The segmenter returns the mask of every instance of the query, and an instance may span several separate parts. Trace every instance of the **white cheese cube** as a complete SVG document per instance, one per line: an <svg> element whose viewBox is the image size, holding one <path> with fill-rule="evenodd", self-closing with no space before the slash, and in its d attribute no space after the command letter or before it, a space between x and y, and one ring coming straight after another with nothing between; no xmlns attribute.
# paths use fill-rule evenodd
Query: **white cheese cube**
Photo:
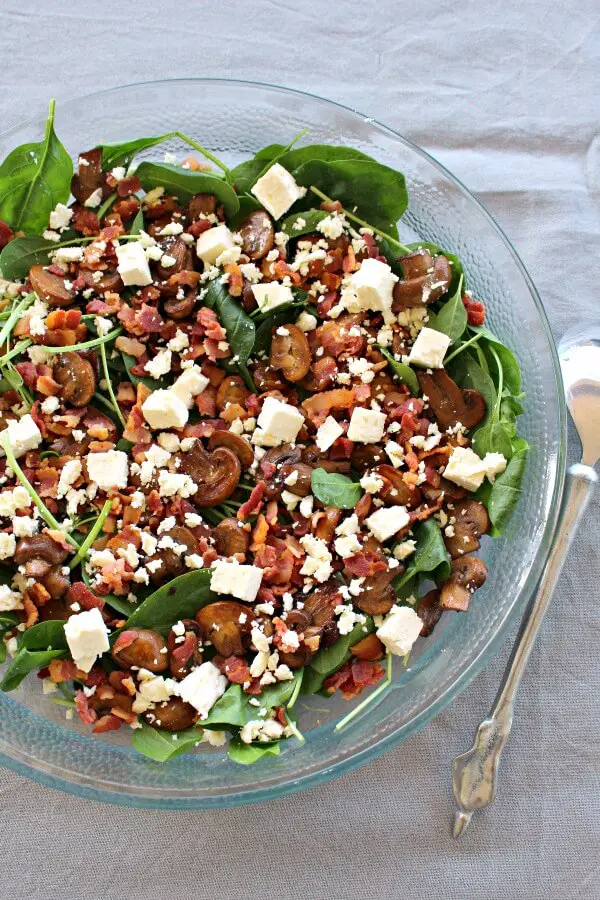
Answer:
<svg viewBox="0 0 600 900"><path fill-rule="evenodd" d="M142 414L152 429L168 429L172 428L179 429L183 428L188 419L188 407L171 389L167 390L160 389L153 392L142 404Z"/></svg>
<svg viewBox="0 0 600 900"><path fill-rule="evenodd" d="M152 278L147 258L142 244L138 241L131 241L117 247L116 251L118 262L117 269L125 285L145 286L151 284Z"/></svg>
<svg viewBox="0 0 600 900"><path fill-rule="evenodd" d="M337 538L334 543L336 553L341 557L345 559L354 556L363 549L355 534Z"/></svg>
<svg viewBox="0 0 600 900"><path fill-rule="evenodd" d="M38 427L30 414L26 414L20 420L12 420L8 422L7 428L3 430L2 435L8 435L9 442L14 454L17 458L38 447L42 441L42 437ZM5 455L2 450L0 455Z"/></svg>
<svg viewBox="0 0 600 900"><path fill-rule="evenodd" d="M355 442L368 443L377 443L382 439L385 427L386 415L379 411L356 406L351 417L347 435L349 439Z"/></svg>
<svg viewBox="0 0 600 900"><path fill-rule="evenodd" d="M384 542L409 524L410 518L406 508L402 506L395 506L391 507L383 507L378 509L366 519L365 523L375 538L380 542Z"/></svg>
<svg viewBox="0 0 600 900"><path fill-rule="evenodd" d="M14 555L16 547L16 540L14 534L0 533L0 559L6 559L11 557Z"/></svg>
<svg viewBox="0 0 600 900"><path fill-rule="evenodd" d="M65 635L70 652L78 668L85 672L89 672L97 658L109 649L108 631L100 612L96 607L92 609L70 616L64 626Z"/></svg>
<svg viewBox="0 0 600 900"><path fill-rule="evenodd" d="M257 420L257 426L252 439L254 443L261 443L263 439L272 442L265 445L269 446L276 446L282 443L294 443L298 433L304 423L304 418L301 412L295 407L270 396L265 399L260 415ZM255 440L258 432L259 440Z"/></svg>
<svg viewBox="0 0 600 900"><path fill-rule="evenodd" d="M495 452L487 452L483 459L483 464L486 470L486 475L490 481L494 482L496 475L504 472L507 465L507 460L503 454Z"/></svg>
<svg viewBox="0 0 600 900"><path fill-rule="evenodd" d="M352 301L348 307L350 311L372 310L382 312L385 324L389 324L394 321L394 316L391 310L394 285L399 279L392 271L389 265L373 258L367 258L362 263L358 271L353 274L350 279L350 284L356 296L356 310L352 309Z"/></svg>
<svg viewBox="0 0 600 900"><path fill-rule="evenodd" d="M309 332L316 329L318 324L317 318L313 315L304 311L303 311L296 321L295 325L304 332Z"/></svg>
<svg viewBox="0 0 600 900"><path fill-rule="evenodd" d="M390 461L395 468L399 468L402 464L404 460L404 449L398 442L391 440L386 443L386 444L384 449L390 460Z"/></svg>
<svg viewBox="0 0 600 900"><path fill-rule="evenodd" d="M195 669L181 681L175 684L176 692L180 698L194 707L200 715L200 719L205 719L213 706L225 691L228 685L228 680L212 662L205 662ZM160 716L160 708L157 712L158 719Z"/></svg>
<svg viewBox="0 0 600 900"><path fill-rule="evenodd" d="M444 477L469 491L476 491L481 485L486 474L486 464L471 448L455 447L444 470Z"/></svg>
<svg viewBox="0 0 600 900"><path fill-rule="evenodd" d="M113 450L88 454L86 458L87 468L90 480L96 483L101 490L107 491L113 488L121 489L127 487L128 475L128 458L126 452Z"/></svg>
<svg viewBox="0 0 600 900"><path fill-rule="evenodd" d="M202 260L206 267L214 265L218 257L227 250L234 247L234 242L232 233L225 223L211 228L201 234L197 241L196 250L198 257Z"/></svg>
<svg viewBox="0 0 600 900"><path fill-rule="evenodd" d="M306 189L299 186L289 172L279 163L275 163L251 188L251 192L259 201L264 208L277 220L299 199L306 194Z"/></svg>
<svg viewBox="0 0 600 900"><path fill-rule="evenodd" d="M408 358L410 364L426 368L443 368L443 360L451 341L450 337L440 332L425 326L419 333L412 347Z"/></svg>
<svg viewBox="0 0 600 900"><path fill-rule="evenodd" d="M283 285L278 282L270 282L265 284L252 285L251 289L258 305L259 309L263 312L269 311L284 304L293 302L294 296L290 287Z"/></svg>
<svg viewBox="0 0 600 900"><path fill-rule="evenodd" d="M203 375L199 366L194 365L183 371L181 375L176 379L170 390L174 394L185 404L188 409L191 409L193 405L193 398L203 392L209 384L209 379Z"/></svg>
<svg viewBox="0 0 600 900"><path fill-rule="evenodd" d="M376 632L377 636L393 655L404 656L409 653L420 634L423 623L412 607L407 606L394 606L385 618L383 623Z"/></svg>
<svg viewBox="0 0 600 900"><path fill-rule="evenodd" d="M20 593L15 592L7 585L0 585L0 612L22 609L23 607L22 597Z"/></svg>
<svg viewBox="0 0 600 900"><path fill-rule="evenodd" d="M319 428L315 438L315 442L321 452L326 452L343 433L343 429L339 424L332 416L328 416L323 424Z"/></svg>
<svg viewBox="0 0 600 900"><path fill-rule="evenodd" d="M249 565L240 565L219 560L215 564L211 576L210 589L216 593L230 595L249 604L255 600L263 579L263 572L261 568Z"/></svg>

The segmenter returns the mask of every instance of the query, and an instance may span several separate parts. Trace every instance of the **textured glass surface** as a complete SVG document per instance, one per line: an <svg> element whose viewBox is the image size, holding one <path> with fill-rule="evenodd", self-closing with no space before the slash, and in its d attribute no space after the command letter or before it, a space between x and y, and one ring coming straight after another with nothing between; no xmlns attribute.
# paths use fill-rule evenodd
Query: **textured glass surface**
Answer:
<svg viewBox="0 0 600 900"><path fill-rule="evenodd" d="M286 143L303 128L309 129L304 141L351 145L406 173L410 199L409 210L400 224L401 238L432 240L460 256L475 296L486 299L490 326L514 349L522 367L527 413L520 422L522 433L532 446L521 502L502 540L486 542L483 553L491 574L466 615L446 614L432 638L417 642L407 672L398 664L392 689L340 734L334 731L335 722L351 708L340 699L301 698L296 708L306 744L290 741L279 756L246 768L229 762L222 751L205 748L161 766L131 751L127 729L106 738L93 737L79 722L65 722L64 710L42 695L41 683L34 675L13 695L0 694L0 762L50 785L112 802L155 807L208 807L256 801L301 789L357 766L410 735L443 709L491 658L513 619L531 596L549 550L564 475L565 409L555 353L543 309L525 270L503 234L473 197L447 172L423 152L388 129L349 110L308 95L269 86L218 80L183 80L130 86L78 100L57 109L56 131L72 155L100 143L182 129L230 164L242 160L260 147L275 142ZM0 156L21 142L41 139L44 118L40 118L0 135ZM190 149L172 141L145 154L160 159L167 149L186 156Z"/></svg>

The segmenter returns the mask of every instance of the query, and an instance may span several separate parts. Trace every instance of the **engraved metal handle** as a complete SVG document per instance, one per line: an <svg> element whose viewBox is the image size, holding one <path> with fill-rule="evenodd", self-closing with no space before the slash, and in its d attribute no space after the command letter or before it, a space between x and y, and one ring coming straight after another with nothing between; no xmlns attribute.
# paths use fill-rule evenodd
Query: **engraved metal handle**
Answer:
<svg viewBox="0 0 600 900"><path fill-rule="evenodd" d="M545 614L581 517L587 506L598 477L591 466L576 464L568 469L565 492L556 536L548 563L539 585L537 594L525 616L491 713L478 727L473 747L466 753L455 758L452 765L452 787L458 805L454 826L454 836L459 837L467 827L474 811L490 805L495 800L497 771L502 751L510 733L517 691L539 629Z"/></svg>

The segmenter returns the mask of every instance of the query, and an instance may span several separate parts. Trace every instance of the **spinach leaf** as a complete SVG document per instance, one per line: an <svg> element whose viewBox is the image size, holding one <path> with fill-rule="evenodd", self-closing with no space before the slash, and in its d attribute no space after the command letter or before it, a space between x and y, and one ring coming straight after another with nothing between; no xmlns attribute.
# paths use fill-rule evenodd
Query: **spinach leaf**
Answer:
<svg viewBox="0 0 600 900"><path fill-rule="evenodd" d="M302 213L293 214L284 219L279 229L292 238L296 238L317 231L317 225L330 214L325 211L316 209L310 209ZM304 220L304 224L299 228L295 228L294 225L299 219Z"/></svg>
<svg viewBox="0 0 600 900"><path fill-rule="evenodd" d="M137 358L131 355L121 351L121 356L123 360L127 374L132 383L136 386L141 383L147 386L152 391L160 389L164 386L162 384L159 380L146 376L143 377L135 375L131 372L131 368L137 364Z"/></svg>
<svg viewBox="0 0 600 900"><path fill-rule="evenodd" d="M8 280L19 280L27 278L31 267L38 264L49 265L49 254L64 244L48 241L41 237L31 235L27 237L15 238L6 245L0 255L0 270L2 277Z"/></svg>
<svg viewBox="0 0 600 900"><path fill-rule="evenodd" d="M245 219L250 213L258 209L263 209L256 198L249 194L243 193L238 196L239 204L239 209L234 215L228 218L228 224L231 230L235 231L238 230Z"/></svg>
<svg viewBox="0 0 600 900"><path fill-rule="evenodd" d="M298 184L308 187L313 184L332 198L340 201L343 206L361 216L371 224L385 231L396 228L396 222L403 214L408 204L408 197L403 174L374 161L359 159L343 159L328 162L312 159L299 166L293 173ZM313 201L308 197L309 204Z"/></svg>
<svg viewBox="0 0 600 900"><path fill-rule="evenodd" d="M525 469L529 449L524 448L518 450L509 462L505 471L497 477L489 489L487 485L481 486L486 488L482 495L478 494L479 498L486 504L489 516L494 528L494 535L496 536L502 533L514 508L518 503L521 493L521 484Z"/></svg>
<svg viewBox="0 0 600 900"><path fill-rule="evenodd" d="M202 740L202 728L193 727L174 734L174 733L152 727L143 721L141 728L135 729L132 735L132 746L138 752L149 758L158 762L165 762L171 758L192 750L197 743Z"/></svg>
<svg viewBox="0 0 600 900"><path fill-rule="evenodd" d="M467 326L467 313L464 305L462 301L462 290L463 280L461 275L456 290L442 306L438 313L434 314L430 312L429 315L428 326L449 336L452 342L458 341L464 332Z"/></svg>
<svg viewBox="0 0 600 900"><path fill-rule="evenodd" d="M51 100L44 137L41 142L24 144L11 151L0 166L0 218L8 223L14 231L25 231L30 234L40 234L47 228L50 213L58 203L66 203L70 194L70 184L73 173L72 162L66 150L56 136L54 129L55 100Z"/></svg>
<svg viewBox="0 0 600 900"><path fill-rule="evenodd" d="M237 300L230 295L225 286L218 280L214 280L209 283L207 293L204 298L204 303L216 312L220 322L226 332L233 356L237 357L240 364L245 365L254 347L256 330L254 322L242 308Z"/></svg>
<svg viewBox="0 0 600 900"><path fill-rule="evenodd" d="M416 547L406 571L395 579L392 584L395 589L402 587L412 578L421 573L426 573L437 582L445 580L449 577L451 572L450 557L444 543L440 528L436 520L432 518L418 524L414 530L416 542Z"/></svg>
<svg viewBox="0 0 600 900"><path fill-rule="evenodd" d="M237 738L233 738L230 743L228 750L228 755L231 760L239 764L250 765L256 762L266 756L278 756L280 752L280 742L258 743L246 744Z"/></svg>
<svg viewBox="0 0 600 900"><path fill-rule="evenodd" d="M99 145L102 151L102 168L106 171L120 165L127 164L139 153L156 145L173 136L173 132L153 137L144 137L122 142Z"/></svg>
<svg viewBox="0 0 600 900"><path fill-rule="evenodd" d="M521 375L520 368L513 351L509 348L487 328L483 327L475 327L471 326L470 331L474 333L483 335L483 339L479 342L479 346L486 352L487 346L491 344L501 362L503 373L503 382L513 396L519 396L521 389Z"/></svg>
<svg viewBox="0 0 600 900"><path fill-rule="evenodd" d="M313 494L325 505L342 509L354 508L362 496L362 491L360 484L339 473L329 472L322 468L317 468L312 470L311 485Z"/></svg>
<svg viewBox="0 0 600 900"><path fill-rule="evenodd" d="M64 631L64 622L60 620L52 620L36 624L24 632L20 640L17 654L11 661L0 685L0 690L10 691L16 688L30 671L43 667L49 664L53 659L67 655L68 647Z"/></svg>
<svg viewBox="0 0 600 900"><path fill-rule="evenodd" d="M349 634L340 636L334 644L327 648L319 650L308 666L305 667L301 690L301 694L313 694L320 690L325 679L331 674L339 669L351 656L350 648L361 640L368 634L374 631L375 627L371 617L367 617L367 621L363 623L357 623Z"/></svg>
<svg viewBox="0 0 600 900"><path fill-rule="evenodd" d="M342 160L355 160L375 162L373 158L359 150L350 147L322 144L313 144L291 149L279 158L278 162L286 169L291 172L306 163L312 161L330 162Z"/></svg>
<svg viewBox="0 0 600 900"><path fill-rule="evenodd" d="M4 612L0 614L0 638L8 631L18 625L19 619L15 612ZM0 664L5 663L7 652L6 645L3 640L0 639ZM6 581L2 581L2 583L7 584L12 580L11 572L9 573Z"/></svg>
<svg viewBox="0 0 600 900"><path fill-rule="evenodd" d="M225 727L242 727L249 722L257 719L259 707L269 711L278 706L283 706L292 695L298 680L303 673L300 669L292 679L271 685L264 689L257 699L260 701L260 707L250 705L251 695L245 694L239 684L231 684L222 696L212 708L206 719L202 721L202 725L206 727L214 726Z"/></svg>
<svg viewBox="0 0 600 900"><path fill-rule="evenodd" d="M192 618L200 608L218 598L210 589L211 569L200 569L185 573L160 587L146 598L129 617L123 628L136 627L149 628L166 636L174 622L184 618ZM116 639L116 633L111 636L111 640Z"/></svg>
<svg viewBox="0 0 600 900"><path fill-rule="evenodd" d="M224 207L227 217L233 216L239 209L239 200L232 186L221 177L210 173L185 169L179 166L162 163L143 161L136 170L136 175L142 184L144 190L148 191L155 187L162 186L169 193L174 195L182 202L187 202L195 193L206 193L215 194Z"/></svg>
<svg viewBox="0 0 600 900"><path fill-rule="evenodd" d="M384 348L378 345L378 348L388 361L394 373L398 378L400 382L407 385L414 396L418 396L420 392L420 388L417 376L411 367L395 359L393 355Z"/></svg>
<svg viewBox="0 0 600 900"><path fill-rule="evenodd" d="M513 450L511 440L511 436L505 427L501 422L491 422L476 430L472 439L472 448L482 458L489 452L495 452L503 454L508 459L512 458Z"/></svg>
<svg viewBox="0 0 600 900"><path fill-rule="evenodd" d="M144 218L142 208L140 207L131 225L129 232L130 234L135 235L139 234L144 228Z"/></svg>

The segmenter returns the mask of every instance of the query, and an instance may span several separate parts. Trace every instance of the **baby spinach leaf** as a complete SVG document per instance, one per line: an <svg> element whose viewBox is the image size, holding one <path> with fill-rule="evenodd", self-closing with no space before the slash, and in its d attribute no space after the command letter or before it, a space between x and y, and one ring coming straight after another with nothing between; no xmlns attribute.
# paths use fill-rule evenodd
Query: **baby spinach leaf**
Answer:
<svg viewBox="0 0 600 900"><path fill-rule="evenodd" d="M235 215L239 209L239 200L232 186L223 178L214 174L200 171L195 171L171 164L143 161L136 170L136 175L142 184L144 190L148 191L155 187L162 186L169 194L173 194L183 203L187 202L195 193L204 193L215 194L224 207L227 217Z"/></svg>
<svg viewBox="0 0 600 900"><path fill-rule="evenodd" d="M440 528L435 519L429 518L415 527L414 531L416 546L414 553L410 559L410 563L404 573L394 580L393 585L395 589L400 588L419 573L427 573L438 582L447 579L451 573L450 557L444 543Z"/></svg>
<svg viewBox="0 0 600 900"><path fill-rule="evenodd" d="M144 218L142 208L140 207L131 225L129 232L130 234L135 235L139 234L144 228Z"/></svg>
<svg viewBox="0 0 600 900"><path fill-rule="evenodd" d="M59 202L64 203L68 200L73 169L72 162L66 150L56 136L54 129L55 100L51 100L44 137L41 142L24 144L11 151L0 166L0 219L5 221L16 231L23 231L30 234L40 234L47 228L50 213Z"/></svg>
<svg viewBox="0 0 600 900"><path fill-rule="evenodd" d="M287 234L292 238L298 237L315 232L319 223L329 215L326 211L317 209L310 209L304 212L293 214L284 219L281 224L280 230ZM298 220L305 222L299 229L294 227Z"/></svg>
<svg viewBox="0 0 600 900"><path fill-rule="evenodd" d="M377 347L388 361L394 373L398 378L400 382L407 385L414 396L418 396L420 389L419 383L416 375L411 367L395 359L394 356L381 346Z"/></svg>
<svg viewBox="0 0 600 900"><path fill-rule="evenodd" d="M512 449L511 436L502 423L498 422L492 422L477 429L473 435L472 442L472 448L482 458L489 452L493 452L502 453L508 460L512 455Z"/></svg>
<svg viewBox="0 0 600 900"><path fill-rule="evenodd" d="M343 509L353 508L362 496L362 489L358 483L339 473L329 472L322 468L315 468L311 476L311 485L313 494L325 505Z"/></svg>
<svg viewBox="0 0 600 900"><path fill-rule="evenodd" d="M509 462L505 471L496 477L488 493L487 498L482 501L486 503L490 519L497 535L502 533L521 495L521 484L525 469L528 453L528 449L519 449Z"/></svg>
<svg viewBox="0 0 600 900"><path fill-rule="evenodd" d="M121 356L123 360L127 374L132 383L136 386L141 383L147 386L152 391L160 389L164 387L160 381L149 376L142 377L134 374L131 372L131 368L137 365L137 358L131 355L121 351Z"/></svg>
<svg viewBox="0 0 600 900"><path fill-rule="evenodd" d="M152 727L143 721L140 729L134 729L132 736L132 746L138 752L149 758L158 762L165 762L171 758L192 750L202 738L202 728L193 727L177 733L170 732Z"/></svg>
<svg viewBox="0 0 600 900"><path fill-rule="evenodd" d="M309 161L315 161L330 162L342 160L359 160L371 162L376 162L373 158L359 150L354 148L336 145L318 144L311 144L292 149L279 157L278 162L286 169L291 172Z"/></svg>
<svg viewBox="0 0 600 900"><path fill-rule="evenodd" d="M33 265L49 265L49 253L63 245L32 235L27 237L15 238L5 246L0 255L0 272L3 278L10 280L22 280L28 276L30 269Z"/></svg>
<svg viewBox="0 0 600 900"><path fill-rule="evenodd" d="M117 166L127 164L139 153L156 145L173 136L173 132L153 137L144 137L122 142L99 145L102 151L102 168L107 171Z"/></svg>
<svg viewBox="0 0 600 900"><path fill-rule="evenodd" d="M501 363L503 372L503 382L512 395L519 396L521 389L521 374L518 362L512 350L508 347L488 329L484 327L475 327L471 326L470 331L474 333L483 335L483 339L478 343L485 353L487 345L492 345Z"/></svg>
<svg viewBox="0 0 600 900"><path fill-rule="evenodd" d="M385 231L395 228L397 220L403 215L408 203L408 198L404 176L400 173L377 162L360 159L344 159L327 162L313 158L299 166L293 173L298 184L308 187L313 184L329 196L339 201L349 210L361 216L371 224Z"/></svg>
<svg viewBox="0 0 600 900"><path fill-rule="evenodd" d="M132 613L123 628L135 627L150 628L166 636L174 622L184 618L194 618L195 613L203 606L216 600L217 596L210 589L211 569L200 569L185 573L168 582L149 595ZM116 639L114 634L111 639Z"/></svg>
<svg viewBox="0 0 600 900"><path fill-rule="evenodd" d="M8 612L0 613L0 638L8 631L18 625L19 619L16 613ZM0 640L0 664L5 663L7 652L6 645L3 640ZM12 573L9 572L5 581L2 581L3 584L8 584L12 579Z"/></svg>
<svg viewBox="0 0 600 900"><path fill-rule="evenodd" d="M242 365L246 363L254 347L256 330L254 322L242 308L237 300L230 295L225 286L219 280L213 280L209 284L207 293L203 302L217 313L220 322L227 334L227 338L233 354Z"/></svg>
<svg viewBox="0 0 600 900"><path fill-rule="evenodd" d="M252 696L243 692L241 685L237 684L231 684L210 711L207 718L202 722L203 726L236 727L242 727L249 722L257 719L259 709L264 708L268 712L278 706L284 706L293 694L297 682L303 673L299 670L292 679L276 683L265 688L257 698L260 702L260 706L250 704Z"/></svg>
<svg viewBox="0 0 600 900"><path fill-rule="evenodd" d="M231 760L239 764L246 765L251 765L266 756L278 756L280 752L280 742L258 743L246 744L237 738L233 738L230 743L228 750L228 755Z"/></svg>
<svg viewBox="0 0 600 900"><path fill-rule="evenodd" d="M357 623L349 634L340 636L336 642L329 647L318 651L311 661L309 665L304 668L304 675L301 688L301 694L313 694L320 690L326 677L339 669L351 656L350 648L361 640L368 634L373 632L375 628L372 617L368 616L366 623Z"/></svg>
<svg viewBox="0 0 600 900"><path fill-rule="evenodd" d="M265 159L256 157L242 162L230 170L229 180L236 188L239 194L247 196L247 193L259 177L265 166ZM261 205L257 203L257 209Z"/></svg>
<svg viewBox="0 0 600 900"><path fill-rule="evenodd" d="M463 281L462 276L459 279L457 288L436 314L429 313L428 327L431 327L438 331L443 333L450 337L452 342L458 341L464 332L467 326L467 313L464 305L462 301L462 287Z"/></svg>
<svg viewBox="0 0 600 900"><path fill-rule="evenodd" d="M245 219L250 213L258 209L263 209L256 198L247 193L243 193L238 196L239 204L239 209L234 215L228 218L228 224L231 230L235 231L238 230Z"/></svg>
<svg viewBox="0 0 600 900"><path fill-rule="evenodd" d="M0 690L7 691L14 690L30 671L41 668L49 664L53 659L65 656L69 652L64 631L64 622L60 620L51 620L37 624L24 631L20 640L17 654L11 661L0 685Z"/></svg>

